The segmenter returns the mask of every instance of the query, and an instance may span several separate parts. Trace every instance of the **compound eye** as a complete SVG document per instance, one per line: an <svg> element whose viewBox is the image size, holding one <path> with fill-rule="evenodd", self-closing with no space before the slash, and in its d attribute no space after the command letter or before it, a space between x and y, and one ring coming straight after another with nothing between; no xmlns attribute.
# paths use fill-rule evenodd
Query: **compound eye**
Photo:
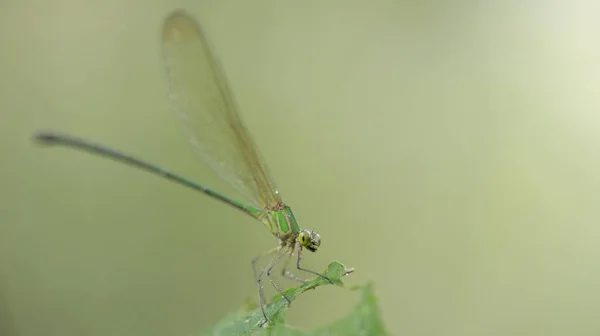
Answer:
<svg viewBox="0 0 600 336"><path fill-rule="evenodd" d="M302 230L299 234L298 239L299 243L304 247L307 247L311 245L311 234L307 230Z"/></svg>
<svg viewBox="0 0 600 336"><path fill-rule="evenodd" d="M313 233L311 238L312 242L312 246L313 245L317 247L320 246L321 242L321 238L319 234L315 233Z"/></svg>

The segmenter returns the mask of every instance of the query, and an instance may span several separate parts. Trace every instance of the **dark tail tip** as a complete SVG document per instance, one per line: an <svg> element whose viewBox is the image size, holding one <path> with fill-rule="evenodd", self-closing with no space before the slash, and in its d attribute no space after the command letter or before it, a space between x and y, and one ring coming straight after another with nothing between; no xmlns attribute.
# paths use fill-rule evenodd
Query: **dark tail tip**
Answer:
<svg viewBox="0 0 600 336"><path fill-rule="evenodd" d="M54 133L45 131L36 131L33 136L33 140L41 144L52 144L57 142L58 140L58 135Z"/></svg>

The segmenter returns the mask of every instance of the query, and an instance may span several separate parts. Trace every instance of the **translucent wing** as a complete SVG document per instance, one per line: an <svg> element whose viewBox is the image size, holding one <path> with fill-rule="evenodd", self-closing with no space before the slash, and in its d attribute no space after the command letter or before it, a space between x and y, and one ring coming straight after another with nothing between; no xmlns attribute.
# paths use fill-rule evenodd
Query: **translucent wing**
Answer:
<svg viewBox="0 0 600 336"><path fill-rule="evenodd" d="M177 115L182 122L191 142L203 160L221 178L229 183L254 206L260 209L275 205L281 201L276 185L269 176L267 168L248 131L242 123L234 97L229 88L224 74L199 24L186 13L178 11L173 13L166 18L163 29L162 41L163 53L169 79L170 97L175 102Z"/></svg>

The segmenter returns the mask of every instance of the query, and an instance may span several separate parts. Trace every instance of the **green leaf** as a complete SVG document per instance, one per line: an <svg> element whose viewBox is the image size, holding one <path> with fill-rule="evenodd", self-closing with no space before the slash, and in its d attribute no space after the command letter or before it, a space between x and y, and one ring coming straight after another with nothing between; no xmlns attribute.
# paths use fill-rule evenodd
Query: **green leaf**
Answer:
<svg viewBox="0 0 600 336"><path fill-rule="evenodd" d="M237 335L269 335L273 336L286 335L290 336L337 335L343 336L364 335L387 335L379 314L376 299L373 293L373 284L368 284L364 286L348 286L343 283L342 277L352 272L340 263L335 261L331 263L323 274L332 280L335 285L352 290L362 290L362 298L355 308L345 317L329 326L312 331L302 331L285 324L285 313L289 307L287 301L279 294L274 297L273 302L265 307L265 312L270 321L261 328L264 317L259 307L254 304L248 305L239 312L227 315L223 318L209 331L204 335L220 335L224 336ZM300 287L287 289L284 294L292 301L305 292L330 283L321 277L304 282Z"/></svg>

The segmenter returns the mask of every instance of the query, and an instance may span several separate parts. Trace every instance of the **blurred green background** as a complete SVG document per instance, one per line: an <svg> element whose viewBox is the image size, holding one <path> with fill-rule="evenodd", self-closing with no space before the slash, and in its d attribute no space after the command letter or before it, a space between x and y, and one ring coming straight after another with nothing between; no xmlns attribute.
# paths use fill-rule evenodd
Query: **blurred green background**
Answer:
<svg viewBox="0 0 600 336"><path fill-rule="evenodd" d="M492 1L403 2L395 1L73 1L4 1L0 15L0 221L0 335L189 335L205 329L256 293L249 259L276 242L262 226L242 214L200 194L113 162L62 148L42 149L29 140L36 129L52 129L79 135L134 154L221 190L228 190L193 154L169 109L159 47L161 21L172 9L185 8L203 23L224 66L245 118L282 192L303 227L317 229L324 239L319 253L305 256L306 265L319 270L335 259L357 269L346 281L359 284L374 280L385 322L393 335L600 335L600 206L600 98L600 27L598 2ZM290 324L307 328L323 326L349 312L359 294L325 286L298 299L290 311Z"/></svg>

